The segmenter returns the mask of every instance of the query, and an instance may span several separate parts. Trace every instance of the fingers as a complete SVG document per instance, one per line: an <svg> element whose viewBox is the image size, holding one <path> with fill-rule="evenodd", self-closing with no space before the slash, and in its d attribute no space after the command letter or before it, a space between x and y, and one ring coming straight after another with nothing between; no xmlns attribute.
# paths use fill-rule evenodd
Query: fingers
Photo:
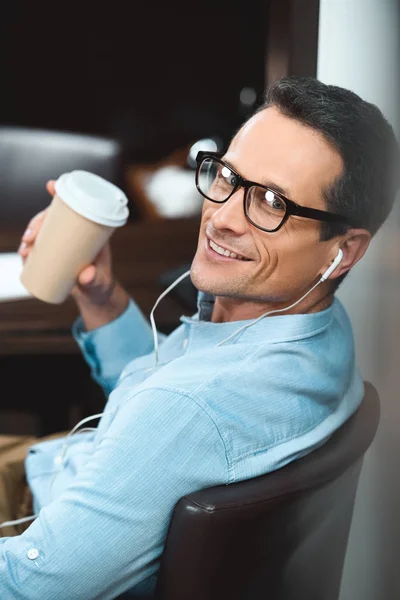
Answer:
<svg viewBox="0 0 400 600"><path fill-rule="evenodd" d="M97 302L102 302L112 283L113 279L111 269L111 252L108 242L100 251L94 260L92 264L83 269L79 275L77 281L77 285L73 291L73 296L77 297L83 294L87 294Z"/></svg>
<svg viewBox="0 0 400 600"><path fill-rule="evenodd" d="M95 279L96 273L96 269L94 265L90 265L81 271L78 278L78 283L82 286L86 286L93 283Z"/></svg>
<svg viewBox="0 0 400 600"><path fill-rule="evenodd" d="M51 196L54 196L56 192L55 191L55 180L49 180L46 184L46 188L48 192Z"/></svg>
<svg viewBox="0 0 400 600"><path fill-rule="evenodd" d="M29 251L26 243L22 241L18 249L18 254L22 257L23 261L25 260L29 253Z"/></svg>
<svg viewBox="0 0 400 600"><path fill-rule="evenodd" d="M46 215L46 209L37 214L29 223L22 237L18 252L23 259L27 257L41 227L43 223L44 219Z"/></svg>
<svg viewBox="0 0 400 600"><path fill-rule="evenodd" d="M35 238L43 223L46 213L46 209L35 215L30 221L22 237L22 241L28 242L32 242Z"/></svg>
<svg viewBox="0 0 400 600"><path fill-rule="evenodd" d="M45 209L34 216L29 223L22 237L18 252L23 259L26 259L41 227L45 218L47 209ZM46 184L46 188L49 194L53 196L55 195L55 180L49 180Z"/></svg>
<svg viewBox="0 0 400 600"><path fill-rule="evenodd" d="M46 214L47 208L34 216L29 223L22 237L21 243L19 247L18 252L24 260L27 257L42 225ZM46 184L46 188L49 194L53 196L55 195L55 180L49 180Z"/></svg>

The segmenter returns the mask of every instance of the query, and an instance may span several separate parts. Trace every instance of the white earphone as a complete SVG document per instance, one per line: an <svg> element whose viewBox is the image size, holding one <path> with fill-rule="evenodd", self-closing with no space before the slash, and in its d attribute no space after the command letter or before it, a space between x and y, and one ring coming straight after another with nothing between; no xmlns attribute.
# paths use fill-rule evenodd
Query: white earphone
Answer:
<svg viewBox="0 0 400 600"><path fill-rule="evenodd" d="M340 248L338 252L338 253L332 264L330 266L323 274L321 277L320 281L322 282L326 280L334 270L338 267L341 262L343 258L343 252Z"/></svg>
<svg viewBox="0 0 400 600"><path fill-rule="evenodd" d="M254 321L241 327L228 337L217 344L218 347L223 344L250 326L255 324L264 318L273 314L279 314L284 312L295 307L312 292L323 282L327 279L332 272L336 269L341 262L343 258L343 251L339 249L338 253L332 264L330 266L323 274L317 282L300 298L295 302L289 306L280 309L276 309L263 314Z"/></svg>

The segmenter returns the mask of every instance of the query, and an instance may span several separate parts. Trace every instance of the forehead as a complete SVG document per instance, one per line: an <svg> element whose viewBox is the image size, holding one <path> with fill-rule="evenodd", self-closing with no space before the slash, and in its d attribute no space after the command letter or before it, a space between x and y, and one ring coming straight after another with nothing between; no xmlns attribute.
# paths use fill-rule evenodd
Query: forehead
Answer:
<svg viewBox="0 0 400 600"><path fill-rule="evenodd" d="M323 137L320 133L282 114L274 107L269 107L251 118L239 131L233 139L225 156L226 161L231 163L245 178L269 185L276 184L284 189L288 197L298 203L317 208L326 208L321 191L342 173L343 163L339 154Z"/></svg>

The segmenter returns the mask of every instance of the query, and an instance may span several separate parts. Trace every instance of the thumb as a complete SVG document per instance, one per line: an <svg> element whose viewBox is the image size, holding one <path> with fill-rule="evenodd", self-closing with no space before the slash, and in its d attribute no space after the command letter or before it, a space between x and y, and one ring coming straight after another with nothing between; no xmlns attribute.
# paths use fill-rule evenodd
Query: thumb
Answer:
<svg viewBox="0 0 400 600"><path fill-rule="evenodd" d="M96 274L96 269L94 265L90 265L82 270L78 277L78 283L82 286L86 286L91 284L94 282Z"/></svg>
<svg viewBox="0 0 400 600"><path fill-rule="evenodd" d="M46 188L48 192L51 196L54 196L56 192L55 191L55 180L49 180L46 184Z"/></svg>

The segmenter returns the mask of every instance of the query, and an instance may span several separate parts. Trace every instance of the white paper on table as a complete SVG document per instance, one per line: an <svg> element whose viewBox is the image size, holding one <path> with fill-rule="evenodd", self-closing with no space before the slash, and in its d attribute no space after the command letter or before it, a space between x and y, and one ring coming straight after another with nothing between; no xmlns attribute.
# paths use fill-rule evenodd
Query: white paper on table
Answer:
<svg viewBox="0 0 400 600"><path fill-rule="evenodd" d="M21 257L16 253L0 253L0 302L21 299L31 297L31 296L20 281L20 277L23 266Z"/></svg>

